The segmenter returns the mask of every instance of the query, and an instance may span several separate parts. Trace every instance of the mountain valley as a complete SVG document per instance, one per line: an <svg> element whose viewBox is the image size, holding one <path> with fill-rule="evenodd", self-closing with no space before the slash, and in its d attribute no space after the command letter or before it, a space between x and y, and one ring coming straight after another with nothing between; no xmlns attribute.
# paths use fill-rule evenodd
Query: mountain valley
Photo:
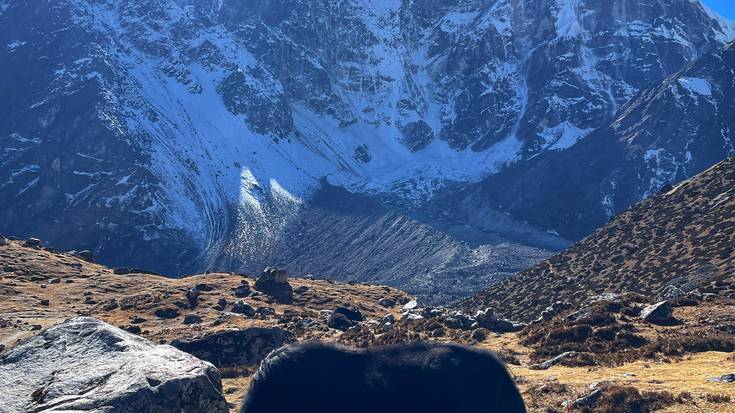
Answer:
<svg viewBox="0 0 735 413"><path fill-rule="evenodd" d="M1 232L25 238L36 236L61 249L92 250L100 261L112 266L131 265L177 276L206 271L256 272L276 260L298 273L388 283L440 303L469 295L566 248L639 200L689 177L732 154L731 85L726 84L735 26L698 2L675 0L601 2L590 0L405 2L361 0L347 2L164 0L66 0L34 2L4 2L0 8L0 88L6 92L0 107L0 166ZM344 211L322 205L334 186L371 200L375 216L345 218ZM344 243L345 226L357 226L360 242ZM399 224L411 241L385 238ZM680 134L668 141L667 123ZM397 258L418 256L414 265ZM390 239L390 248L375 242Z"/></svg>

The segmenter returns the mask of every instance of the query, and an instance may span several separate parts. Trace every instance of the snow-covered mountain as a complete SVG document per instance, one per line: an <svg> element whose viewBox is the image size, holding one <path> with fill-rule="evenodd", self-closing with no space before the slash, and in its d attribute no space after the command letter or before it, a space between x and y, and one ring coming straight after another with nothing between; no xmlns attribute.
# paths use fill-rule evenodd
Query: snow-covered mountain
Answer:
<svg viewBox="0 0 735 413"><path fill-rule="evenodd" d="M666 79L643 90L621 109L610 125L597 130L583 141L566 151L545 153L528 161L524 161L456 194L452 194L452 208L460 214L476 214L487 209L503 211L538 228L552 229L568 239L576 240L586 236L635 203L703 171L726 157L735 154L735 42L716 52L702 57Z"/></svg>
<svg viewBox="0 0 735 413"><path fill-rule="evenodd" d="M0 0L0 145L0 231L22 235L38 235L61 247L93 249L105 262L135 264L176 274L225 264L250 271L267 259L322 186L321 178L354 192L391 200L392 205L422 207L438 189L481 180L513 163L550 151L562 151L613 120L615 114L645 86L662 80L734 38L735 27L692 0L329 0L325 1L279 0ZM502 240L543 247L561 247L565 240L530 228L518 236L512 216L494 227ZM431 229L446 234L448 226L431 224ZM381 265L373 271L392 271L391 265Z"/></svg>

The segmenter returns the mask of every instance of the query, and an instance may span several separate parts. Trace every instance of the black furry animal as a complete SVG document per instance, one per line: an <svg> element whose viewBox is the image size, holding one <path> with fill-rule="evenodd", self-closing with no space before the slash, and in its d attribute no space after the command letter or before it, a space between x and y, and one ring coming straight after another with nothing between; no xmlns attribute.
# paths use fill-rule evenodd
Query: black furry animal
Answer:
<svg viewBox="0 0 735 413"><path fill-rule="evenodd" d="M511 377L501 362L488 352L462 346L424 343L359 350L323 344L311 343L276 350L264 360L254 378L248 395L239 413L391 413L522 413L526 411L521 397Z"/></svg>

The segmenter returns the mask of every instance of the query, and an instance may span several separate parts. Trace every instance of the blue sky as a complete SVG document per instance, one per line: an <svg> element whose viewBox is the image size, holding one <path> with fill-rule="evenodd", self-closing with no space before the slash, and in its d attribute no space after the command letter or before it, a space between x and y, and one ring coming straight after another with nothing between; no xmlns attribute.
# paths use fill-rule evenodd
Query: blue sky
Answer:
<svg viewBox="0 0 735 413"><path fill-rule="evenodd" d="M715 10L722 15L732 20L735 20L735 0L703 0L703 3L707 4L711 8Z"/></svg>

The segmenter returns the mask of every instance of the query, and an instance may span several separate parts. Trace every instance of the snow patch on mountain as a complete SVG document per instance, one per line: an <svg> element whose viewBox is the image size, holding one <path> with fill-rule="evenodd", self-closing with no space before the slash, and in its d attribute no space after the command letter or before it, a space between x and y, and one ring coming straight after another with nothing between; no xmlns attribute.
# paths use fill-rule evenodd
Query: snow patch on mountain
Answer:
<svg viewBox="0 0 735 413"><path fill-rule="evenodd" d="M705 79L701 78L683 77L677 81L692 95L699 95L709 97L712 95L712 87L709 81Z"/></svg>
<svg viewBox="0 0 735 413"><path fill-rule="evenodd" d="M676 176L680 173L680 169L684 167L683 163L672 154L665 149L651 149L644 152L644 159L649 165L649 170L653 171L654 173L649 182L648 188L644 194L644 199L658 192L663 187L672 182L676 182Z"/></svg>
<svg viewBox="0 0 735 413"><path fill-rule="evenodd" d="M561 150L569 148L591 133L594 129L590 128L582 129L568 122L564 122L554 127L546 128L541 134L543 137L548 150Z"/></svg>
<svg viewBox="0 0 735 413"><path fill-rule="evenodd" d="M579 21L579 12L581 7L580 0L557 0L557 5L558 9L555 24L557 35L563 38L568 37L578 37L582 32L582 28Z"/></svg>

